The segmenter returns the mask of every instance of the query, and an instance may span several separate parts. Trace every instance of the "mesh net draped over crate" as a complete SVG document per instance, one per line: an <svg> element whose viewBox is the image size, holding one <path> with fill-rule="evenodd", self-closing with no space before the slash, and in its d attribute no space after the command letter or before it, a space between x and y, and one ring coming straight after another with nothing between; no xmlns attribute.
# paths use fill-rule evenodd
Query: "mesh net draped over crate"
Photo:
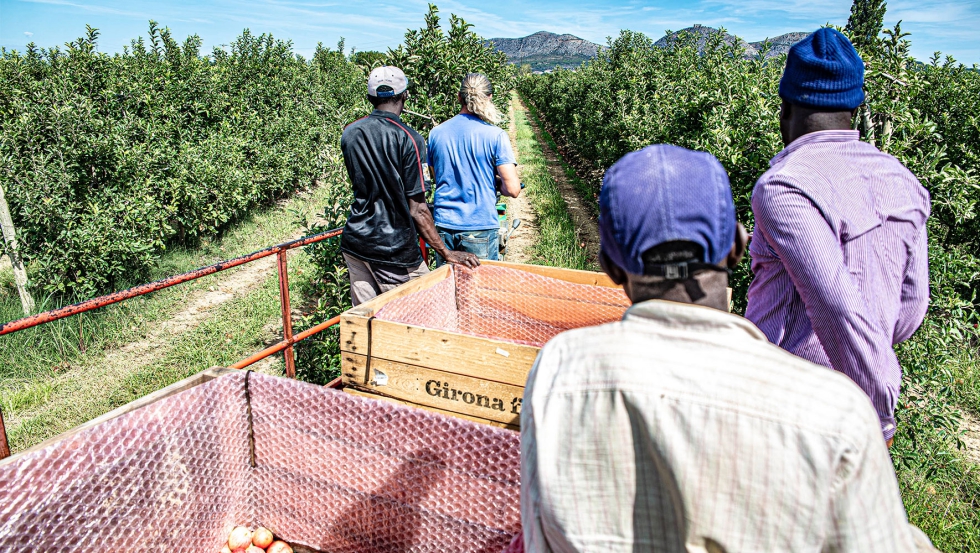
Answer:
<svg viewBox="0 0 980 553"><path fill-rule="evenodd" d="M475 269L452 265L451 276L431 287L389 302L375 315L378 319L540 347L552 337L565 330L620 320L630 302L623 289L573 283L528 272L499 266L482 265Z"/></svg>
<svg viewBox="0 0 980 553"><path fill-rule="evenodd" d="M78 433L49 446L0 464L0 550L7 552L69 552L81 548L108 551L218 552L234 525L266 526L285 540L326 552L458 551L501 553L519 531L519 436L513 432L356 396L287 379L244 373L221 377ZM249 403L254 437L255 467L250 465Z"/></svg>

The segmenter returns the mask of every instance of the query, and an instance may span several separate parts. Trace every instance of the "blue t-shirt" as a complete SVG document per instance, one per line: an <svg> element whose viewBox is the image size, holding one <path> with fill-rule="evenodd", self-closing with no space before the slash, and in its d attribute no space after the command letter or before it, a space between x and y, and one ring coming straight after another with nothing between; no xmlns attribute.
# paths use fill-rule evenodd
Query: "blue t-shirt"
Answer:
<svg viewBox="0 0 980 553"><path fill-rule="evenodd" d="M496 203L495 174L497 166L516 162L507 133L503 129L485 122L473 115L460 114L434 128L429 134L428 163L434 168L435 192L434 197L435 211L434 218L437 226L453 230L485 230L497 228L499 224L495 207Z"/></svg>

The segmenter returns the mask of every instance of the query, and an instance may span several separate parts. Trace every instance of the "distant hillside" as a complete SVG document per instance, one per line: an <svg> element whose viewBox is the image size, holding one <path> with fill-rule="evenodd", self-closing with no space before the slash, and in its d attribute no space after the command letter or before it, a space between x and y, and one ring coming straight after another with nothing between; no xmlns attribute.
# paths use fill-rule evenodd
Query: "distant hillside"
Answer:
<svg viewBox="0 0 980 553"><path fill-rule="evenodd" d="M791 47L811 34L810 32L791 32L773 38L769 38L770 50L766 57L774 57L788 53ZM764 41L748 43L758 52L761 52Z"/></svg>
<svg viewBox="0 0 980 553"><path fill-rule="evenodd" d="M711 35L722 32L717 28L699 25L693 26L664 36L655 43L656 46L665 47L675 40L682 33L690 33L698 36L697 42L699 51L703 51L704 46ZM765 57L769 58L774 57L787 53L792 46L810 34L806 32L791 32L769 39L770 49ZM723 40L728 44L738 43L745 50L744 57L750 59L759 55L765 41L747 42L736 36L724 33Z"/></svg>
<svg viewBox="0 0 980 553"><path fill-rule="evenodd" d="M507 55L509 62L517 64L529 64L534 71L546 71L558 66L566 68L574 68L593 58L605 47L570 34L558 34L542 31L522 38L492 38L487 41L497 49ZM698 47L701 52L711 34L722 32L714 27L699 25L694 26L666 35L658 40L655 45L661 47L665 47L677 38L681 33L686 32L698 35ZM806 32L792 32L769 39L770 47L766 57L775 57L787 53L790 47L810 34ZM748 42L724 32L724 41L729 44L738 43L744 50L744 57L748 59L756 57L761 51L764 41Z"/></svg>
<svg viewBox="0 0 980 553"><path fill-rule="evenodd" d="M516 64L529 64L533 70L543 70L552 69L556 66L571 68L579 66L582 62L594 58L602 46L569 34L560 35L553 33L543 31L521 38L493 38L488 41L498 50L507 55L509 61Z"/></svg>

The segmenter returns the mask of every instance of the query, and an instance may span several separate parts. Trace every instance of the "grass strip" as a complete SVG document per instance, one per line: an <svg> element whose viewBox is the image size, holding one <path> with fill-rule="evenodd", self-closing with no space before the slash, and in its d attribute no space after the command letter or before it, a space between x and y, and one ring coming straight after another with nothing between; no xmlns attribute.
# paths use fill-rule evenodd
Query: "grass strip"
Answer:
<svg viewBox="0 0 980 553"><path fill-rule="evenodd" d="M568 211L568 207L557 184L548 171L547 161L528 121L526 112L514 101L512 111L516 126L516 139L522 179L526 186L525 192L536 213L540 239L532 249L532 262L536 264L583 270L597 270L596 264L588 262L588 257L584 249L580 247L574 223Z"/></svg>
<svg viewBox="0 0 980 553"><path fill-rule="evenodd" d="M598 216L598 200L599 184L592 186L580 178L574 167L567 163L561 154L557 144L552 136L548 131L545 124L538 111L533 105L525 101L524 104L527 108L529 117L531 118L540 130L542 136L550 149L554 152L562 167L568 181L583 200L583 205L587 206L593 216Z"/></svg>

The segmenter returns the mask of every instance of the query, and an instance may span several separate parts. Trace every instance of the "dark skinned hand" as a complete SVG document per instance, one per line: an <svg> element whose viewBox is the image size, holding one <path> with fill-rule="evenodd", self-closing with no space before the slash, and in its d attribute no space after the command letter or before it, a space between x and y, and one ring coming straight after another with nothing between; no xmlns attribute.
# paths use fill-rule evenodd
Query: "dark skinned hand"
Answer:
<svg viewBox="0 0 980 553"><path fill-rule="evenodd" d="M477 256L469 252L455 251L448 251L443 256L449 263L460 264L470 268L475 268L479 266L479 260Z"/></svg>
<svg viewBox="0 0 980 553"><path fill-rule="evenodd" d="M450 263L460 264L472 269L479 266L479 260L474 254L450 250L441 239L435 226L431 213L426 205L424 195L420 195L407 197L412 217L418 233L436 252Z"/></svg>

